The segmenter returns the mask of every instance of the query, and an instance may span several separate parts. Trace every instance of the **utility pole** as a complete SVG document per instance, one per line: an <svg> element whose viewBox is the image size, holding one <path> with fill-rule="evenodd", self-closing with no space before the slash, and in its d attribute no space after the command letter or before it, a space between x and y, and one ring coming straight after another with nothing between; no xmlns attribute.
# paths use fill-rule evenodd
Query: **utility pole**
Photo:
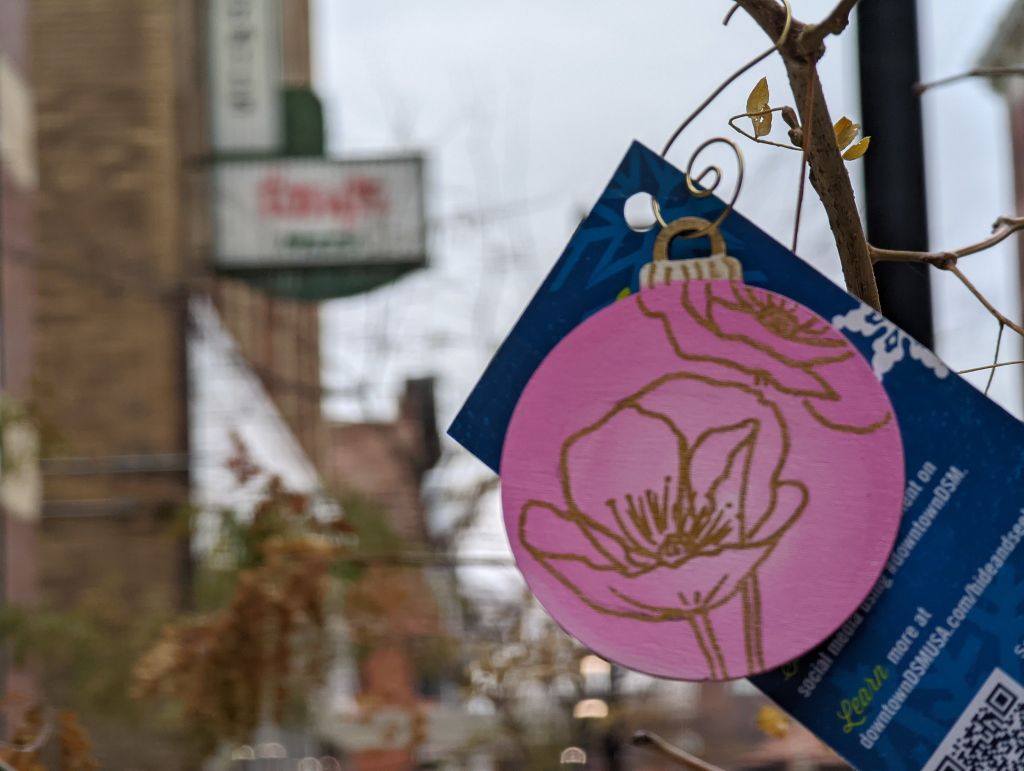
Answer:
<svg viewBox="0 0 1024 771"><path fill-rule="evenodd" d="M865 133L873 136L870 150L865 157L866 219L868 237L872 244L882 248L926 251L928 247L928 230L921 101L912 88L919 80L918 20L915 0L865 0L858 9L862 121ZM876 267L883 313L929 349L934 347L929 270L928 265L911 263L882 263Z"/></svg>

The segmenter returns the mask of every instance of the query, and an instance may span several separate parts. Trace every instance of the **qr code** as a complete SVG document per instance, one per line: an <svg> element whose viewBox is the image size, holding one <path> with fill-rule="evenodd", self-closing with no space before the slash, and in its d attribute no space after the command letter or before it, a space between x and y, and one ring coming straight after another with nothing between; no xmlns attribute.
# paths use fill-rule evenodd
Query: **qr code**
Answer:
<svg viewBox="0 0 1024 771"><path fill-rule="evenodd" d="M1003 671L996 669L975 696L922 771L1021 771L1024 767L1024 687Z"/></svg>

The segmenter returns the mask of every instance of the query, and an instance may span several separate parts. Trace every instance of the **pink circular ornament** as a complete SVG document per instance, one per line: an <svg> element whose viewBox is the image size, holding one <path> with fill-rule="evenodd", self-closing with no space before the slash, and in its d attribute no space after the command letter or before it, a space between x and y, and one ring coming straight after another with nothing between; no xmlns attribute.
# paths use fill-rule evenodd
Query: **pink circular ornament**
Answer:
<svg viewBox="0 0 1024 771"><path fill-rule="evenodd" d="M902 444L891 403L868 363L845 337L814 312L780 295L730 279L669 280L690 275L738 275L731 257L689 263L655 263L644 272L645 289L588 318L555 347L532 376L515 409L504 443L501 471L504 516L514 555L532 591L564 629L605 658L652 675L690 680L735 678L765 671L795 659L826 639L859 607L879 577L894 542L900 519L904 480Z"/></svg>

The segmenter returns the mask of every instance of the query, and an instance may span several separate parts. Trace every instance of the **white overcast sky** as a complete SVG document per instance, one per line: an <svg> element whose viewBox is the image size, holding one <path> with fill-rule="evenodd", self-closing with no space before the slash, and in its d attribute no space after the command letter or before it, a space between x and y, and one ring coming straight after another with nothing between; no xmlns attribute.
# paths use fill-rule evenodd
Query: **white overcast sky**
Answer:
<svg viewBox="0 0 1024 771"><path fill-rule="evenodd" d="M428 156L432 267L371 295L329 303L323 309L325 386L336 391L327 408L336 418L387 417L405 376L435 374L439 377L439 419L446 427L496 347L562 249L580 215L593 204L633 138L658 148L681 119L731 71L768 45L765 36L740 12L727 28L721 25L729 0L387 0L314 0L315 85L325 104L331 152L338 155L420 149ZM932 247L951 248L983 238L997 214L1014 213L1008 121L1002 101L985 83L974 80L924 95ZM923 78L931 79L973 67L1010 2L1006 0L934 0L920 4ZM994 348L997 325L954 279L934 272L940 355L955 369L987 364ZM744 214L783 242L789 242L796 188L795 153L747 145L749 176L738 205ZM768 75L775 104L790 101L781 64L774 56L739 80L686 132L672 160L679 162L704 138L728 131L726 117L742 111L747 93L761 75ZM831 41L821 70L834 115L859 116L855 32L851 29L843 39ZM1020 318L1013 241L964 263L965 270L999 307ZM800 255L835 280L840 268L820 206L809 188ZM1020 368L1004 368L997 373L992 396L1019 416L1024 402ZM835 0L793 0L796 17L810 21L823 15ZM1003 358L1020 358L1020 342L1009 335Z"/></svg>

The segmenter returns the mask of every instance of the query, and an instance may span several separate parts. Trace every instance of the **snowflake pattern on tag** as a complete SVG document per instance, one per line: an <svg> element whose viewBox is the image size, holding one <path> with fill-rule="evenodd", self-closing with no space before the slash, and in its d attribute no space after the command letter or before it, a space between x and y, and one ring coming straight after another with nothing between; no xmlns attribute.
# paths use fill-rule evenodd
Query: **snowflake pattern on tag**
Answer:
<svg viewBox="0 0 1024 771"><path fill-rule="evenodd" d="M873 339L871 363L876 376L880 381L901 361L908 355L935 373L938 378L945 379L951 372L934 353L916 341L871 307L861 304L846 314L834 316L831 324L838 329L857 333L869 339Z"/></svg>

